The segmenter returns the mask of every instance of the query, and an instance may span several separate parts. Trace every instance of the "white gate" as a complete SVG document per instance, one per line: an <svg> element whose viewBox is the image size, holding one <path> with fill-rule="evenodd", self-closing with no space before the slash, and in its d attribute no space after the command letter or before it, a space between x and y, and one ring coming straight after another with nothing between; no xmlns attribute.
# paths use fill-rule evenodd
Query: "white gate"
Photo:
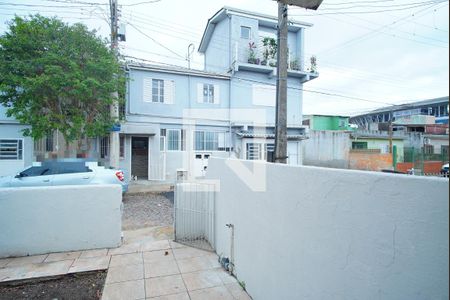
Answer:
<svg viewBox="0 0 450 300"><path fill-rule="evenodd" d="M186 183L177 183L175 188L174 211L174 223L175 241L190 246L211 251L215 250L214 220L215 198L215 189L213 184L188 182Z"/></svg>

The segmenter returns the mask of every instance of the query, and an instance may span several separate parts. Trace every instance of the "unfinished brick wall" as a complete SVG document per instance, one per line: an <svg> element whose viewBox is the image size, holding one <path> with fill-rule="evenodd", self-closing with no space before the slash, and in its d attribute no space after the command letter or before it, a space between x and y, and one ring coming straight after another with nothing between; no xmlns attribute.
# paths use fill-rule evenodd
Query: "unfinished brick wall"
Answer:
<svg viewBox="0 0 450 300"><path fill-rule="evenodd" d="M387 154L383 154L375 152L355 151L350 151L349 156L349 169L363 170L374 171L380 171L384 169L392 169L392 155L388 153Z"/></svg>

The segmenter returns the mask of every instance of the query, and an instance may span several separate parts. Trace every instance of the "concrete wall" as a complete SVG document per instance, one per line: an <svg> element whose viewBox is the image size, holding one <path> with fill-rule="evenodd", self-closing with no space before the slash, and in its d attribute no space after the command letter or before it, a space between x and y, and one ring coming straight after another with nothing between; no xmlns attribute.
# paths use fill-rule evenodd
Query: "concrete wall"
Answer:
<svg viewBox="0 0 450 300"><path fill-rule="evenodd" d="M349 133L333 131L316 131L312 130L309 134L309 139L303 141L304 165L309 165L338 168L348 168L348 164L350 145Z"/></svg>
<svg viewBox="0 0 450 300"><path fill-rule="evenodd" d="M218 254L230 256L230 230L224 224L231 223L235 226L234 251L237 278L244 282L247 290L254 299L447 299L449 295L449 224L448 179L438 178L426 178L404 175L308 167L296 167L247 161L211 159L207 178L220 180L220 190L216 195L216 250Z"/></svg>
<svg viewBox="0 0 450 300"><path fill-rule="evenodd" d="M349 154L349 169L371 171L380 171L386 169L393 169L392 155L388 153L387 154L374 152L356 151L350 151Z"/></svg>
<svg viewBox="0 0 450 300"><path fill-rule="evenodd" d="M33 255L54 252L80 250L120 246L121 240L121 216L122 194L120 185L94 185L90 186L71 186L20 188L6 188L0 189L0 257Z"/></svg>

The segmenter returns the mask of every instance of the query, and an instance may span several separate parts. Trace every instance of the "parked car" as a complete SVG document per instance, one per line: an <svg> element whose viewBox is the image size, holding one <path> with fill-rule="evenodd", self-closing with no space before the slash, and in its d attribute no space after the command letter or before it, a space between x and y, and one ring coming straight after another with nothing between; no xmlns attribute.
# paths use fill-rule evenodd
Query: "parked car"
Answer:
<svg viewBox="0 0 450 300"><path fill-rule="evenodd" d="M447 177L449 177L449 163L445 164L441 167L441 168L440 172L442 176Z"/></svg>
<svg viewBox="0 0 450 300"><path fill-rule="evenodd" d="M47 161L40 163L36 163L32 166L24 170L15 176L8 176L0 177L0 187L18 187L41 186L76 185L114 184L119 184L125 193L128 189L128 184L125 180L124 174L121 170L109 169L99 166L97 162L90 162L74 160L70 161Z"/></svg>

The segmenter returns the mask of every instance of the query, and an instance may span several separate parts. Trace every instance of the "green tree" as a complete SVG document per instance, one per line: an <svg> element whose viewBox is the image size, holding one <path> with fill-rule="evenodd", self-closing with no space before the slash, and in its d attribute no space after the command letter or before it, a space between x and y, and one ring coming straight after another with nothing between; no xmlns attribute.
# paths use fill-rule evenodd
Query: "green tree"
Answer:
<svg viewBox="0 0 450 300"><path fill-rule="evenodd" d="M109 107L113 100L111 92L119 90L119 95L124 95L123 91L125 86L123 71L113 53L107 46L107 41L97 36L95 31L91 31L83 24L70 25L57 19L36 15L23 18L17 16L8 23L8 30L0 38L0 103L7 107L7 115L15 117L20 123L30 125L30 129L23 130L24 135L39 139L54 130L59 130L67 142L86 138L106 135L116 120L111 119Z"/></svg>

